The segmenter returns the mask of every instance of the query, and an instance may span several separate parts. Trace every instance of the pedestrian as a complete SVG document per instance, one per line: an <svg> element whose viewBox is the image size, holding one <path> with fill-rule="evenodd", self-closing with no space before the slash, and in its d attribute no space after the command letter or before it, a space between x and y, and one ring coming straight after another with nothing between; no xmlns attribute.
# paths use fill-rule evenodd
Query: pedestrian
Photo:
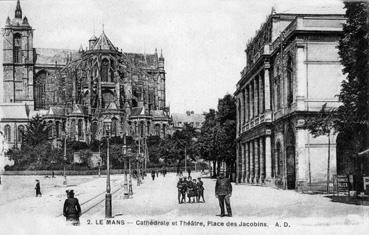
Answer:
<svg viewBox="0 0 369 235"><path fill-rule="evenodd" d="M163 171L163 176L165 177L167 173L166 167Z"/></svg>
<svg viewBox="0 0 369 235"><path fill-rule="evenodd" d="M192 176L191 175L191 169L189 168L187 169L188 177Z"/></svg>
<svg viewBox="0 0 369 235"><path fill-rule="evenodd" d="M221 212L220 217L222 217L227 216L232 217L232 212L230 202L230 198L232 194L232 186L229 178L225 178L225 176L223 172L221 172L218 179L217 179L215 187L215 195L218 199ZM227 213L227 215L225 215L224 207L224 203L226 205Z"/></svg>
<svg viewBox="0 0 369 235"><path fill-rule="evenodd" d="M181 197L181 203L186 203L186 194L188 186L188 182L186 177L184 177L182 182Z"/></svg>
<svg viewBox="0 0 369 235"><path fill-rule="evenodd" d="M193 197L192 195L193 201L191 202L196 203L194 202L199 202L198 197L198 187L196 179L193 179L192 189L192 193Z"/></svg>
<svg viewBox="0 0 369 235"><path fill-rule="evenodd" d="M40 187L40 183L38 179L36 179L36 184L35 188L36 192L36 197L40 196L41 197L42 196Z"/></svg>
<svg viewBox="0 0 369 235"><path fill-rule="evenodd" d="M159 171L157 170L156 170L156 175L157 179L159 175Z"/></svg>
<svg viewBox="0 0 369 235"><path fill-rule="evenodd" d="M151 174L152 178L153 182L155 178L155 170L152 170Z"/></svg>
<svg viewBox="0 0 369 235"><path fill-rule="evenodd" d="M66 221L71 223L71 224L75 226L79 225L79 218L81 214L81 210L79 202L77 198L74 198L74 191L72 190L67 190L67 198L64 203L63 211L63 215L66 217Z"/></svg>
<svg viewBox="0 0 369 235"><path fill-rule="evenodd" d="M177 181L178 196L178 203L181 204L182 202L181 198L182 194L182 190L184 185L183 184L183 179L184 178L180 177L178 183Z"/></svg>
<svg viewBox="0 0 369 235"><path fill-rule="evenodd" d="M205 202L204 195L204 189L203 182L199 176L197 184L198 186L198 201L200 201L200 197L201 197L203 202Z"/></svg>
<svg viewBox="0 0 369 235"><path fill-rule="evenodd" d="M55 174L53 170L52 173L52 178L55 178Z"/></svg>
<svg viewBox="0 0 369 235"><path fill-rule="evenodd" d="M192 202L191 198L193 197L193 189L194 187L193 182L191 177L188 177L187 186L187 191L188 203L191 203Z"/></svg>

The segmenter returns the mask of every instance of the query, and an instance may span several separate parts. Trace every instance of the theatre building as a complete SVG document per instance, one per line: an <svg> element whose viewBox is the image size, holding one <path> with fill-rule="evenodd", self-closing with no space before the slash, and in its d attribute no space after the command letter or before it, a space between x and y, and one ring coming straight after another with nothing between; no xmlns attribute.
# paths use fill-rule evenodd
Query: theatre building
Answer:
<svg viewBox="0 0 369 235"><path fill-rule="evenodd" d="M295 189L301 191L326 189L328 157L328 138L324 136L315 138L304 128L304 124L308 117L314 117L325 103L327 108L339 106L338 96L341 82L344 78L337 47L342 30L342 24L346 21L343 14L282 14L273 12L246 46L246 64L241 73L241 78L237 84L235 95L237 99L237 139L236 182L241 183L265 185L287 189ZM330 181L336 173L336 136L332 133L331 138Z"/></svg>

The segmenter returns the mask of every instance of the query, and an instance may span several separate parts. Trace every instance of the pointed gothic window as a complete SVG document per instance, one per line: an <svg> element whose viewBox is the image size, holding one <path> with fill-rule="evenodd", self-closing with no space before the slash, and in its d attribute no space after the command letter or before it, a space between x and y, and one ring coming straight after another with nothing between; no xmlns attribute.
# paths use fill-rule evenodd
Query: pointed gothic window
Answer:
<svg viewBox="0 0 369 235"><path fill-rule="evenodd" d="M14 37L14 48L13 55L14 63L21 63L21 35L19 34L15 34Z"/></svg>
<svg viewBox="0 0 369 235"><path fill-rule="evenodd" d="M113 118L112 121L112 136L117 136L117 129L118 125L116 124L118 124L118 120L115 118Z"/></svg>
<svg viewBox="0 0 369 235"><path fill-rule="evenodd" d="M109 66L109 61L107 59L103 59L101 69L101 81L104 82L108 82L108 78Z"/></svg>
<svg viewBox="0 0 369 235"><path fill-rule="evenodd" d="M7 125L4 127L5 139L7 142L11 142L11 129L10 125Z"/></svg>
<svg viewBox="0 0 369 235"><path fill-rule="evenodd" d="M23 140L24 131L24 127L25 126L21 125L19 126L18 127L18 137L17 135L18 139L18 143L22 144Z"/></svg>
<svg viewBox="0 0 369 235"><path fill-rule="evenodd" d="M78 122L78 137L81 137L79 138L83 137L83 120L79 119Z"/></svg>

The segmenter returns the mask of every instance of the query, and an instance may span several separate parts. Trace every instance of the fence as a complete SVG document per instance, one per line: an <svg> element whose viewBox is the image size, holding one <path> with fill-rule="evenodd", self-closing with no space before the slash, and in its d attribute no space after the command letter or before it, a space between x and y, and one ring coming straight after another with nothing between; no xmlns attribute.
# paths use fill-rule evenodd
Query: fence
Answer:
<svg viewBox="0 0 369 235"><path fill-rule="evenodd" d="M40 170L34 171L26 170L24 171L5 171L4 170L3 175L52 175L52 171L56 175L63 175L64 171L62 170L53 170L55 171L49 170ZM96 169L94 170L66 170L66 175L96 175L98 174L98 170ZM124 169L110 169L110 174L122 174L124 173ZM177 171L177 167L169 167L165 168L168 172L175 172ZM149 173L153 170L159 170L159 171L164 168L147 168L147 173ZM106 174L106 170L105 169L101 169L101 173L102 175ZM136 169L131 169L134 170Z"/></svg>

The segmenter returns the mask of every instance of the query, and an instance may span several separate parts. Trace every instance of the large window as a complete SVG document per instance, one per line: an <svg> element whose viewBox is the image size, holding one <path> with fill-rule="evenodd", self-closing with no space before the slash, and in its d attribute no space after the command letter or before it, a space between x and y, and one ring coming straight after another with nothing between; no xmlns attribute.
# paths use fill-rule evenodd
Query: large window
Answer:
<svg viewBox="0 0 369 235"><path fill-rule="evenodd" d="M83 137L83 121L84 120L80 119L78 121L78 137L81 138Z"/></svg>
<svg viewBox="0 0 369 235"><path fill-rule="evenodd" d="M4 127L5 139L7 142L11 142L11 129L10 125L7 125Z"/></svg>
<svg viewBox="0 0 369 235"><path fill-rule="evenodd" d="M21 49L22 39L20 34L15 34L14 37L14 50L13 55L14 63L21 63Z"/></svg>
<svg viewBox="0 0 369 235"><path fill-rule="evenodd" d="M46 106L46 101L45 103L46 95L46 79L47 75L46 71L43 70L38 73L37 74L34 83L34 88L35 104L35 108L36 110L40 109L44 109Z"/></svg>
<svg viewBox="0 0 369 235"><path fill-rule="evenodd" d="M101 81L104 82L108 82L109 72L109 61L107 59L103 59L101 67Z"/></svg>
<svg viewBox="0 0 369 235"><path fill-rule="evenodd" d="M113 118L112 121L112 128L111 133L112 131L112 136L117 136L118 121L116 118Z"/></svg>
<svg viewBox="0 0 369 235"><path fill-rule="evenodd" d="M288 57L287 68L287 102L288 107L290 107L293 102L293 70L292 57L290 56Z"/></svg>
<svg viewBox="0 0 369 235"><path fill-rule="evenodd" d="M60 126L61 126L59 121L56 121L55 126L55 133L57 138L61 137L60 136Z"/></svg>
<svg viewBox="0 0 369 235"><path fill-rule="evenodd" d="M19 125L21 126L18 126L18 137L17 135L18 139L18 143L22 143L23 141L24 130L24 126L23 125Z"/></svg>

